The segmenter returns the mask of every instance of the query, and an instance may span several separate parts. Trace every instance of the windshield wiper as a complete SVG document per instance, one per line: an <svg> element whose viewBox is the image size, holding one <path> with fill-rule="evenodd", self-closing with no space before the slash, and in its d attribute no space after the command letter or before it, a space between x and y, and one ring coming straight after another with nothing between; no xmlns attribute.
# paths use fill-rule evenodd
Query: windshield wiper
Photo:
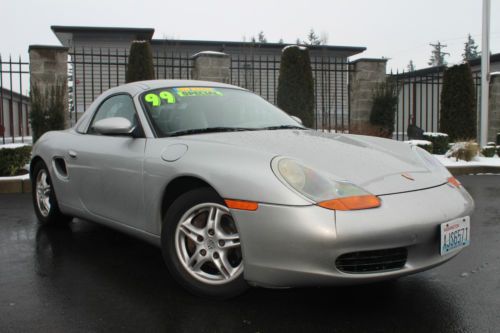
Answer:
<svg viewBox="0 0 500 333"><path fill-rule="evenodd" d="M280 125L278 126L271 126L260 128L258 129L261 130L272 130L289 129L297 129L306 130L307 128L295 125Z"/></svg>
<svg viewBox="0 0 500 333"><path fill-rule="evenodd" d="M256 130L253 128L231 127L209 127L207 128L203 128L184 130L174 132L167 135L168 137L195 134L209 133L222 132L228 132L245 131L249 131Z"/></svg>

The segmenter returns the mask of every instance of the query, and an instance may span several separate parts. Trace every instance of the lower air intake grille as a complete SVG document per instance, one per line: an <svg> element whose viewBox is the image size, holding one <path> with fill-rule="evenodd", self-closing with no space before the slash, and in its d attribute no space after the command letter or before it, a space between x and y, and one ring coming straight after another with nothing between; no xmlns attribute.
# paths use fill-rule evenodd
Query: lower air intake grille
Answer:
<svg viewBox="0 0 500 333"><path fill-rule="evenodd" d="M390 249L356 252L344 254L338 257L336 261L336 267L341 271L349 273L368 273L386 271L400 269L404 266L407 260L407 255L408 253L406 248L396 248Z"/></svg>

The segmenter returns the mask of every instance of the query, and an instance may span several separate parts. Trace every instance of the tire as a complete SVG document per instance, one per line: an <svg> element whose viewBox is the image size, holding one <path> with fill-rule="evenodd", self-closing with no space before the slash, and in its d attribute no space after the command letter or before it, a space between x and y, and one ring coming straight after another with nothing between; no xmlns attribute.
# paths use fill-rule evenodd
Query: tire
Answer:
<svg viewBox="0 0 500 333"><path fill-rule="evenodd" d="M32 180L31 179L32 187L32 199L35 212L40 224L45 225L64 224L72 220L72 218L62 213L59 208L49 172L47 167L43 161L37 161L33 169Z"/></svg>
<svg viewBox="0 0 500 333"><path fill-rule="evenodd" d="M216 299L227 299L241 294L249 287L243 276L243 260L241 252L240 238L233 219L223 200L211 188L199 188L187 192L178 197L169 208L164 218L161 236L162 252L166 264L170 272L176 281L190 292L196 295Z"/></svg>

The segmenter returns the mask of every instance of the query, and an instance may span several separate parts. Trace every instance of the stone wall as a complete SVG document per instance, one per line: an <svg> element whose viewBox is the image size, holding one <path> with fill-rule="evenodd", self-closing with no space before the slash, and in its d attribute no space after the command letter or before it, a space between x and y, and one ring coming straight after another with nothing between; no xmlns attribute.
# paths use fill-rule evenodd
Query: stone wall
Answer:
<svg viewBox="0 0 500 333"><path fill-rule="evenodd" d="M29 49L30 67L30 83L32 88L35 84L41 92L47 92L54 86L59 83L67 86L67 74L68 70L67 66L68 58L68 48L57 46L35 45L30 45ZM65 117L65 127L69 127L69 112L66 112ZM68 111L68 101L66 98L64 110Z"/></svg>
<svg viewBox="0 0 500 333"><path fill-rule="evenodd" d="M372 104L373 92L379 83L384 82L386 78L386 59L359 59L353 62L353 68L349 75L350 89L349 99L351 119L351 128L358 128L369 124L370 115Z"/></svg>
<svg viewBox="0 0 500 333"><path fill-rule="evenodd" d="M228 54L217 52L201 52L192 56L194 63L192 73L192 78L196 80L215 81L215 82L230 83L230 58Z"/></svg>
<svg viewBox="0 0 500 333"><path fill-rule="evenodd" d="M496 141L497 133L500 133L500 74L490 76L489 95L489 102L488 141Z"/></svg>

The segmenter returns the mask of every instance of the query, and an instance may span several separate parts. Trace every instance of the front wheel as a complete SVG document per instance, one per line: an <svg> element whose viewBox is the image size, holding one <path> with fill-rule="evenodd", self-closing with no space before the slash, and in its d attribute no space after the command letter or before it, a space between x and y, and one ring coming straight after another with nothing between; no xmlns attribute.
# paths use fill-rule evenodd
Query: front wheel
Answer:
<svg viewBox="0 0 500 333"><path fill-rule="evenodd" d="M71 217L65 215L60 212L57 202L56 196L48 169L43 161L37 161L33 169L32 190L32 198L35 212L41 224L50 224L65 223L71 220Z"/></svg>
<svg viewBox="0 0 500 333"><path fill-rule="evenodd" d="M214 191L208 188L200 188L185 193L175 200L165 216L162 231L162 250L165 261L171 273L178 282L194 294L214 298L228 298L241 294L249 287L243 277L243 261L239 234L234 220L224 202Z"/></svg>

